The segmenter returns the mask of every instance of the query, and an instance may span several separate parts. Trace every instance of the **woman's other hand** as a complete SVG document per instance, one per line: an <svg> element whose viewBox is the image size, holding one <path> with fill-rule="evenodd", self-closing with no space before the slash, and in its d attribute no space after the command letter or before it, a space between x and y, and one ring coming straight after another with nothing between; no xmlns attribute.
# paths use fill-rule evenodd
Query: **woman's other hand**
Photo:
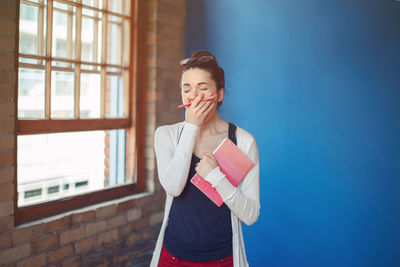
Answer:
<svg viewBox="0 0 400 267"><path fill-rule="evenodd" d="M215 105L212 101L201 101L204 95L201 92L194 100L189 107L186 108L185 115L185 120L186 122L194 124L200 127L204 121L205 119L210 113Z"/></svg>
<svg viewBox="0 0 400 267"><path fill-rule="evenodd" d="M203 158L200 161L196 166L195 169L198 174L203 178L207 176L211 171L217 167L218 167L218 164L214 157L212 153L208 152L204 152L203 154Z"/></svg>

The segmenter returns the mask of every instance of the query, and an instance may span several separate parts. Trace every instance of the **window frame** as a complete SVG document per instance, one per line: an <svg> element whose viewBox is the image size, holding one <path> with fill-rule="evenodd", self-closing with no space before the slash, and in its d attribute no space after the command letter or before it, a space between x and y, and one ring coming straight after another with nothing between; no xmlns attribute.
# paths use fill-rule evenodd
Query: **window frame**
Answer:
<svg viewBox="0 0 400 267"><path fill-rule="evenodd" d="M100 119L91 119L87 118L81 119L77 116L77 108L79 114L79 103L76 99L77 92L75 88L75 115L73 119L50 119L48 106L46 109L46 119L18 119L18 89L19 51L19 27L20 5L23 0L19 0L17 4L17 30L15 46L16 50L15 57L16 88L15 93L15 114L14 155L14 223L17 225L44 218L87 206L123 197L128 195L140 193L146 191L145 166L145 159L146 95L146 67L147 55L146 51L147 11L146 1L138 0L131 0L130 31L130 63L128 68L129 74L129 82L127 86L129 91L128 105L128 118L105 118L103 107ZM18 208L17 145L18 135L99 130L109 130L113 129L125 129L127 134L126 149L127 153L125 159L130 166L127 171L128 175L136 177L136 183L126 184L73 196ZM57 0L58 2L73 3L77 5L83 5L69 0ZM50 48L46 44L46 49ZM46 101L46 105L50 102Z"/></svg>

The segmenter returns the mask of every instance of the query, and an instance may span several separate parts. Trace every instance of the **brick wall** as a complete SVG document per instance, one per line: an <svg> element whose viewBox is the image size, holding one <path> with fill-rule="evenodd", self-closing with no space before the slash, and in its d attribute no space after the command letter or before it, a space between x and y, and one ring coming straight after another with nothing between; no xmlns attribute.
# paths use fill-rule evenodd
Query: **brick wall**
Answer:
<svg viewBox="0 0 400 267"><path fill-rule="evenodd" d="M175 107L180 102L179 85L180 72L178 63L184 53L185 0L148 0L148 29L147 48L148 58L147 77L146 167L148 192L100 204L20 226L14 226L14 186L15 138L14 134L16 113L15 100L17 90L16 83L15 60L17 31L16 24L18 1L0 0L0 266L144 266L148 266L162 220L165 194L157 180L153 147L153 136L155 128L160 125L181 121L182 115Z"/></svg>

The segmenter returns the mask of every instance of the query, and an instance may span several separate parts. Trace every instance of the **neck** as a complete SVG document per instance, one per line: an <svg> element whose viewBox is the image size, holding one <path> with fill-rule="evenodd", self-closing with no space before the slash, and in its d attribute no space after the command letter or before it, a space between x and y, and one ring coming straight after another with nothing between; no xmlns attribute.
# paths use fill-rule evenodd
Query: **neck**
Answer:
<svg viewBox="0 0 400 267"><path fill-rule="evenodd" d="M224 131L225 122L219 117L217 112L216 111L213 115L203 122L203 123L200 127L199 136L204 135L214 134Z"/></svg>

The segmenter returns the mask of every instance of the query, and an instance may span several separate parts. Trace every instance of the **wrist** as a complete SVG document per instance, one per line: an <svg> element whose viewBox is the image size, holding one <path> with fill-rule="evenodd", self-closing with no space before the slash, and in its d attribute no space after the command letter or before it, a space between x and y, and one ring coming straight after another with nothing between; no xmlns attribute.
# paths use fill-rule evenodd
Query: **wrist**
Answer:
<svg viewBox="0 0 400 267"><path fill-rule="evenodd" d="M214 187L218 185L225 177L225 176L220 170L219 166L216 167L203 178L210 183L211 183L212 187Z"/></svg>
<svg viewBox="0 0 400 267"><path fill-rule="evenodd" d="M185 122L184 126L189 129L194 131L198 131L196 130L200 129L199 125L193 123L188 121L185 121Z"/></svg>
<svg viewBox="0 0 400 267"><path fill-rule="evenodd" d="M185 121L187 123L191 123L189 124L195 125L199 127L200 127L200 123L198 121L194 121L193 119L193 121L190 119L186 118Z"/></svg>

